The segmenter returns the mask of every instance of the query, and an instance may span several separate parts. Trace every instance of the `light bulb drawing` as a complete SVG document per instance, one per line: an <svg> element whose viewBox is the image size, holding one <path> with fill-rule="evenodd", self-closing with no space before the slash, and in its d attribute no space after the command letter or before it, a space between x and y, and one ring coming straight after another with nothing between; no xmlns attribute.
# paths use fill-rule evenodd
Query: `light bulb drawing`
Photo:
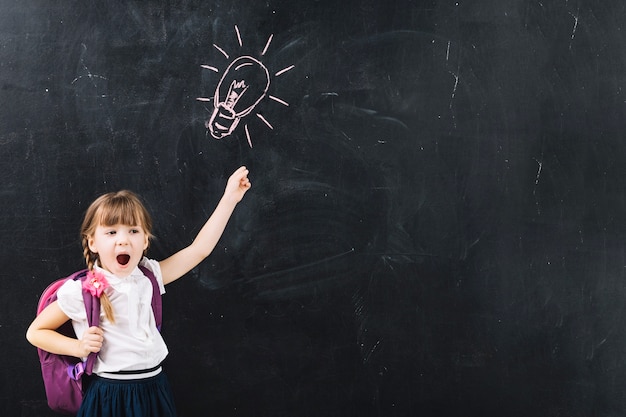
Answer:
<svg viewBox="0 0 626 417"><path fill-rule="evenodd" d="M231 61L220 78L212 98L198 97L198 101L214 103L210 118L205 124L212 137L216 139L221 139L231 135L235 131L241 120L253 112L256 106L266 97L285 106L290 106L287 102L276 97L268 94L271 81L270 73L265 65L260 60L248 55L242 55ZM248 125L244 124L244 130L249 146L252 147L252 141ZM294 64L275 73L273 77L277 77L294 68ZM255 114L266 126L273 130L273 127L260 113ZM270 45L273 35L271 35L260 55L264 56ZM228 53L214 43L214 48L229 59ZM219 69L213 66L201 65L202 68L219 73ZM242 42L238 27L234 25L240 47L242 46Z"/></svg>
<svg viewBox="0 0 626 417"><path fill-rule="evenodd" d="M213 137L219 139L231 134L242 118L248 115L265 96L270 84L269 72L261 62L249 56L241 56L233 61L225 71L216 88L214 98L214 109L210 118L206 125Z"/></svg>

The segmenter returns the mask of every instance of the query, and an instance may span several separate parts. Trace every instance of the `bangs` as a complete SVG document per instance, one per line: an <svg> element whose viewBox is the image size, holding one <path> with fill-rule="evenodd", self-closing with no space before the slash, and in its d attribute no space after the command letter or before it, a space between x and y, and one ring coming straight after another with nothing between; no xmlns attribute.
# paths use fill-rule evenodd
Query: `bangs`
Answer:
<svg viewBox="0 0 626 417"><path fill-rule="evenodd" d="M126 195L118 195L103 203L100 207L96 215L97 224L105 226L112 226L117 224L121 224L129 226L141 226L149 234L151 230L151 219L141 203L135 199Z"/></svg>

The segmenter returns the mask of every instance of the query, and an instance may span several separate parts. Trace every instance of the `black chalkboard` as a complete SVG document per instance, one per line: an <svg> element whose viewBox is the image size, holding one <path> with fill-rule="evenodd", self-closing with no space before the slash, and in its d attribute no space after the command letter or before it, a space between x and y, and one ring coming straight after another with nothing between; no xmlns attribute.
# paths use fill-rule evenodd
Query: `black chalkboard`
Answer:
<svg viewBox="0 0 626 417"><path fill-rule="evenodd" d="M220 197L227 175L242 164L249 166L253 188L238 207L218 247L208 260L167 289L164 334L171 352L165 366L175 391L180 416L626 416L626 257L625 253L626 173L626 7L619 0L537 1L511 0L445 1L186 1L0 0L0 260L1 414L5 416L52 416L45 403L36 352L23 337L41 292L49 282L83 267L77 229L86 206L100 193L127 187L142 195L154 217L157 231L149 256L160 259L189 243ZM254 85L257 98L235 108L229 100L232 73L245 74Z"/></svg>

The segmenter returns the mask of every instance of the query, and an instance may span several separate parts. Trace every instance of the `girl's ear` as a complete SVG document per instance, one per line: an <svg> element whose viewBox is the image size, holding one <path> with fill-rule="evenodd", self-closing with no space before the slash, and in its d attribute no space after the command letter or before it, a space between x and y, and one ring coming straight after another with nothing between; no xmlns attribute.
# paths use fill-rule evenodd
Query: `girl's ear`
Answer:
<svg viewBox="0 0 626 417"><path fill-rule="evenodd" d="M95 254L96 253L98 253L97 248L96 248L93 236L90 236L87 240L88 246L91 252Z"/></svg>

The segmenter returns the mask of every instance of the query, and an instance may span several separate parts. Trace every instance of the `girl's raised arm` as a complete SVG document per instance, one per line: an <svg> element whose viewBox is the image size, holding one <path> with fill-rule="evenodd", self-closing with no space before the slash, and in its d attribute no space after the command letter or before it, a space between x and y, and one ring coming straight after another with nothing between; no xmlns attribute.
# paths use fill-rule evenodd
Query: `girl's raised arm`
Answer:
<svg viewBox="0 0 626 417"><path fill-rule="evenodd" d="M224 193L217 206L192 243L187 247L160 262L164 285L172 282L184 275L196 266L210 254L217 244L236 206L240 202L244 195L251 186L248 176L249 171L243 165L233 173L228 180Z"/></svg>

